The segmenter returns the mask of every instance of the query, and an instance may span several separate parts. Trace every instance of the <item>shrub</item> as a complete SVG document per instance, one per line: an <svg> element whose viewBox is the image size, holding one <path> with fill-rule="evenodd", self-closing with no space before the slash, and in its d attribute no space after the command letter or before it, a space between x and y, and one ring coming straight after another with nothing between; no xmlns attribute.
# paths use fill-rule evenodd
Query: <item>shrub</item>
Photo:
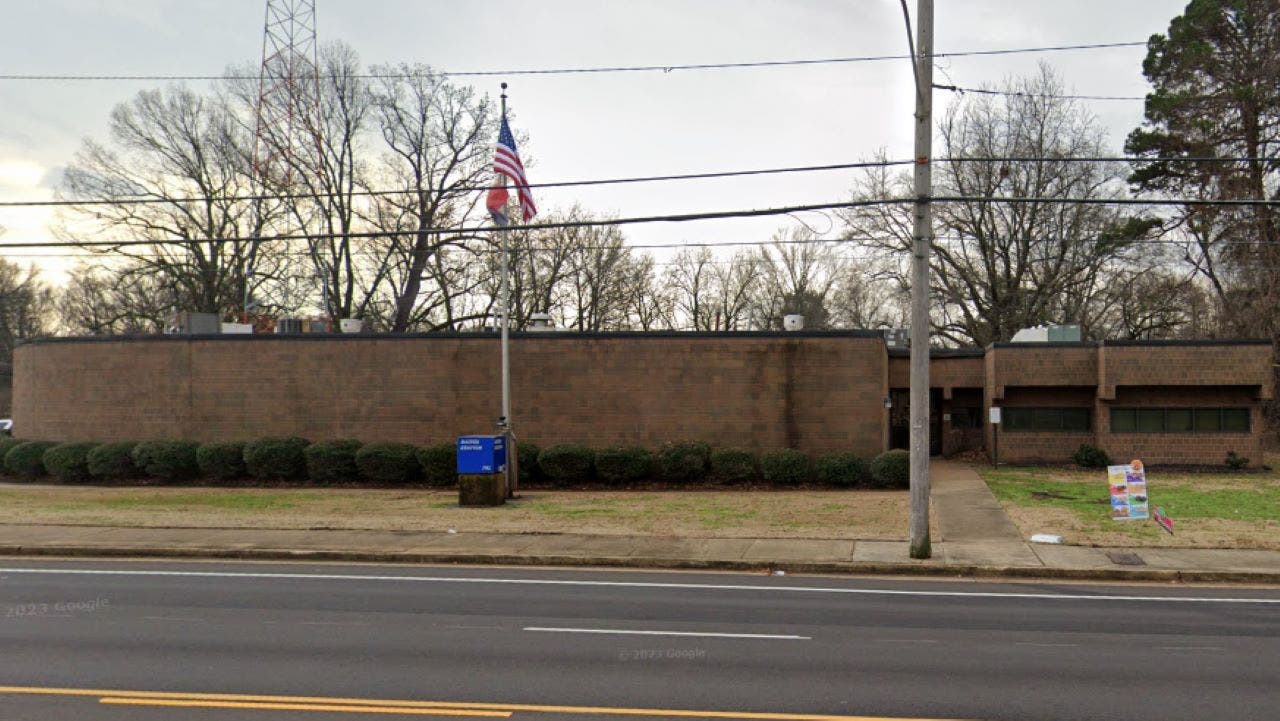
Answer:
<svg viewBox="0 0 1280 721"><path fill-rule="evenodd" d="M1231 470L1242 470L1249 465L1249 459L1245 457L1239 456L1235 451L1229 451L1226 456L1225 463Z"/></svg>
<svg viewBox="0 0 1280 721"><path fill-rule="evenodd" d="M173 440L157 440L138 443L133 450L132 455L135 467L147 475L166 482L174 482L186 480L196 477L199 473L199 466L197 460L197 451L199 444L193 441Z"/></svg>
<svg viewBox="0 0 1280 721"><path fill-rule="evenodd" d="M710 448L708 444L701 442L666 443L658 452L658 470L661 477L665 480L682 483L687 483L702 480L708 473L710 462Z"/></svg>
<svg viewBox="0 0 1280 721"><path fill-rule="evenodd" d="M355 481L360 477L355 458L362 445L359 441L352 439L339 439L313 443L304 449L304 455L308 478L313 484L324 485Z"/></svg>
<svg viewBox="0 0 1280 721"><path fill-rule="evenodd" d="M709 458L710 474L717 481L729 483L740 483L747 482L757 479L760 475L758 459L753 452L740 449L717 449L711 453Z"/></svg>
<svg viewBox="0 0 1280 721"><path fill-rule="evenodd" d="M46 475L46 470L43 460L44 453L57 444L51 442L35 441L28 441L20 443L12 448L5 454L4 463L6 470L10 473L28 478L34 478Z"/></svg>
<svg viewBox="0 0 1280 721"><path fill-rule="evenodd" d="M86 459L88 471L96 481L117 482L135 478L140 474L133 461L132 453L137 443L130 441L105 443L88 452Z"/></svg>
<svg viewBox="0 0 1280 721"><path fill-rule="evenodd" d="M561 444L542 450L538 457L538 466L549 480L562 485L582 482L590 479L593 469L593 452L589 449L577 444Z"/></svg>
<svg viewBox="0 0 1280 721"><path fill-rule="evenodd" d="M1078 465L1085 468L1094 469L1101 469L1106 467L1111 464L1111 460L1106 452L1100 448L1089 444L1082 444L1073 455L1073 461Z"/></svg>
<svg viewBox="0 0 1280 721"><path fill-rule="evenodd" d="M771 484L791 486L801 484L810 480L812 476L812 465L809 456L801 451L793 449L781 449L763 453L760 461L762 477Z"/></svg>
<svg viewBox="0 0 1280 721"><path fill-rule="evenodd" d="M520 485L534 483L542 479L542 474L536 462L541 449L535 444L520 441L517 445L518 465L518 481Z"/></svg>
<svg viewBox="0 0 1280 721"><path fill-rule="evenodd" d="M457 481L457 451L455 445L447 443L418 448L415 455L425 484L431 486L445 487L456 485Z"/></svg>
<svg viewBox="0 0 1280 721"><path fill-rule="evenodd" d="M3 460L5 455L14 447L21 444L23 441L6 436L0 436L0 471L3 471Z"/></svg>
<svg viewBox="0 0 1280 721"><path fill-rule="evenodd" d="M295 480L303 478L305 474L305 449L309 444L307 440L299 437L269 437L255 440L246 444L244 451L244 458L246 470L251 477L260 480Z"/></svg>
<svg viewBox="0 0 1280 721"><path fill-rule="evenodd" d="M910 459L909 452L904 449L894 449L882 453L874 458L869 465L869 472L874 485L881 488L908 488L910 484L910 474L909 467Z"/></svg>
<svg viewBox="0 0 1280 721"><path fill-rule="evenodd" d="M87 462L87 456L90 451L97 447L98 443L88 442L57 444L44 452L42 461L46 470L59 481L63 483L85 483L91 480Z"/></svg>
<svg viewBox="0 0 1280 721"><path fill-rule="evenodd" d="M355 462L362 478L376 483L389 484L405 484L414 482L422 478L422 470L416 458L417 448L411 444L393 442L369 443L355 453Z"/></svg>
<svg viewBox="0 0 1280 721"><path fill-rule="evenodd" d="M838 452L819 457L815 464L816 478L824 485L845 487L864 486L869 484L870 478L868 466L864 460L855 454L848 452Z"/></svg>
<svg viewBox="0 0 1280 721"><path fill-rule="evenodd" d="M595 457L596 476L609 484L623 484L632 483L649 477L652 473L653 457L651 452L641 447L610 447L596 452Z"/></svg>
<svg viewBox="0 0 1280 721"><path fill-rule="evenodd" d="M245 441L230 441L228 442L213 442L200 445L197 450L196 455L197 464L202 475L208 478L223 481L229 481L243 478L246 473L244 458Z"/></svg>

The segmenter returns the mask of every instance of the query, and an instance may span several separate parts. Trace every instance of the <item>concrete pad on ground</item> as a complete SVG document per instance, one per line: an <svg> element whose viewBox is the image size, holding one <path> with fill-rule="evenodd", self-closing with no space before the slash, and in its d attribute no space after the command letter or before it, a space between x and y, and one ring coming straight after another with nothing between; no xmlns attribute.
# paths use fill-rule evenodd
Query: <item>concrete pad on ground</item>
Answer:
<svg viewBox="0 0 1280 721"><path fill-rule="evenodd" d="M935 460L930 463L930 479L932 506L937 517L940 539L947 542L998 541L1022 541L1021 533L1008 517L999 503L976 471L968 465L952 462Z"/></svg>
<svg viewBox="0 0 1280 721"><path fill-rule="evenodd" d="M850 540L778 539L755 539L744 552L742 559L748 561L811 562L848 562L852 560L854 542Z"/></svg>
<svg viewBox="0 0 1280 721"><path fill-rule="evenodd" d="M1280 552L1263 550L1235 549L1149 549L1127 549L1137 552L1147 563L1149 567L1190 571L1236 571L1280 573Z"/></svg>
<svg viewBox="0 0 1280 721"><path fill-rule="evenodd" d="M407 550L412 553L430 554L435 553L447 553L504 556L521 554L538 539L544 537L512 534L484 533L435 533L415 535L412 543Z"/></svg>
<svg viewBox="0 0 1280 721"><path fill-rule="evenodd" d="M858 541L855 545L851 561L859 563L912 563L924 565L936 565L941 564L942 560L938 545L934 546L932 559L913 559L909 557L910 545L908 541Z"/></svg>
<svg viewBox="0 0 1280 721"><path fill-rule="evenodd" d="M1018 542L1014 543L999 541L976 541L972 542L948 542L940 545L943 561L949 565L968 565L988 567L1036 567L1044 565L1040 558L1025 544Z"/></svg>
<svg viewBox="0 0 1280 721"><path fill-rule="evenodd" d="M1067 569L1110 569L1118 567L1106 554L1104 549L1088 547L1045 544L1030 544L1030 548L1041 560L1048 567Z"/></svg>

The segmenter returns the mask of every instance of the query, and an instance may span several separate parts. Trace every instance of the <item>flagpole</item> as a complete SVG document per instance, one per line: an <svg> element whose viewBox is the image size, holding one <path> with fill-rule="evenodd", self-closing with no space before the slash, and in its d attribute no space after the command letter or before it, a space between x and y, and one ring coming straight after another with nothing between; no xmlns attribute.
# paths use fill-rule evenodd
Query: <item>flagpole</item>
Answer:
<svg viewBox="0 0 1280 721"><path fill-rule="evenodd" d="M510 312L510 291L509 284L510 266L508 229L504 223L500 229L502 263L501 288L500 292L502 313L501 338L501 356L502 414L499 424L503 434L507 454L506 473L507 496L512 499L515 495L515 479L511 470L516 462L515 455L516 451L512 446L512 420L510 402L510 363L509 340ZM501 117L505 122L507 97L506 93L507 83L501 82Z"/></svg>

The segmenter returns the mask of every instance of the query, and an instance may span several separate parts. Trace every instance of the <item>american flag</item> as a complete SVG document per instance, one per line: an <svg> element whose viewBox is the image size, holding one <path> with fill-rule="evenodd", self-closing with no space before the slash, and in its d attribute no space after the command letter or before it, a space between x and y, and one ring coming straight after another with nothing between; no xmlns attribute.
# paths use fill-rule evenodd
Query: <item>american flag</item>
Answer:
<svg viewBox="0 0 1280 721"><path fill-rule="evenodd" d="M516 188L523 213L523 219L527 221L533 218L537 211L528 183L522 163L518 155L515 140L504 114L502 119L499 137L495 149L494 169L498 174L503 175L510 179Z"/></svg>

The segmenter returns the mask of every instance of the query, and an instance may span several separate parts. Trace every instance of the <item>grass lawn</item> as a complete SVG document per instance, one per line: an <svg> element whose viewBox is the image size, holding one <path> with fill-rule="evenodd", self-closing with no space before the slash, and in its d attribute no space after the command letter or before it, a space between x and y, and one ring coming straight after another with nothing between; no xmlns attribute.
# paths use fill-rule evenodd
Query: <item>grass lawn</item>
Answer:
<svg viewBox="0 0 1280 721"><path fill-rule="evenodd" d="M29 486L10 484L0 486L0 524L62 524L140 527L195 527L304 529L325 528L427 531L573 533L699 537L768 537L897 540L906 538L908 493L904 491L631 491L526 491L521 499L493 509L458 508L456 491L405 489L288 489Z"/></svg>
<svg viewBox="0 0 1280 721"><path fill-rule="evenodd" d="M1161 506L1175 521L1175 533L1172 537L1150 521L1117 521L1111 520L1106 472L1032 467L976 467L1025 537L1038 532L1062 534L1067 543L1083 545L1159 547L1247 548L1280 550L1280 472L1161 472L1158 467L1148 467L1148 491L1151 507ZM1280 457L1269 456L1267 462L1275 469Z"/></svg>

